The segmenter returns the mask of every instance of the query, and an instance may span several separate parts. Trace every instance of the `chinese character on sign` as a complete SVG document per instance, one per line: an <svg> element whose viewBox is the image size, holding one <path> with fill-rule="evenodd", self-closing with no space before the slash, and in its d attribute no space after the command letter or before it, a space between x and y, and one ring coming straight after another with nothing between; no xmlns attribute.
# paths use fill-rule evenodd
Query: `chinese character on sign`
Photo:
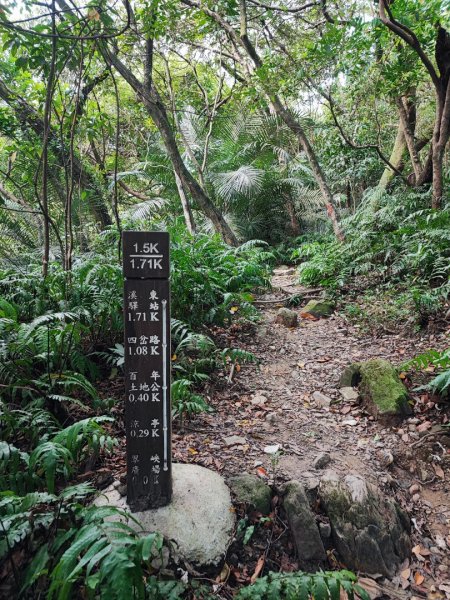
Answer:
<svg viewBox="0 0 450 600"><path fill-rule="evenodd" d="M152 431L152 438L158 438L159 436L158 427L159 429L160 422L159 424L159 419L152 419L151 423Z"/></svg>

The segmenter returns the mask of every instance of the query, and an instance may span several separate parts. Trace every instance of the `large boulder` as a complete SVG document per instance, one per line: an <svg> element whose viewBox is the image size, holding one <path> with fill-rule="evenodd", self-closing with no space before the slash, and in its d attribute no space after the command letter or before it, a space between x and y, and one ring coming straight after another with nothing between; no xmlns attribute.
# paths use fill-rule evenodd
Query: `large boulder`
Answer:
<svg viewBox="0 0 450 600"><path fill-rule="evenodd" d="M328 471L321 480L319 494L321 505L331 523L333 543L342 561L347 568L372 574L378 573L391 577L405 558L409 557L411 551L409 518L395 502L384 497L376 487L368 483L361 475L350 474L341 479L334 471Z"/></svg>
<svg viewBox="0 0 450 600"><path fill-rule="evenodd" d="M311 300L306 305L301 311L301 316L308 316L310 315L317 318L326 317L330 316L334 310L334 305L331 301Z"/></svg>
<svg viewBox="0 0 450 600"><path fill-rule="evenodd" d="M380 419L385 419L394 416L408 415L412 412L408 400L408 393L393 366L387 360L375 358L364 362L352 364L346 369L341 377L341 385L350 386L359 384L359 391L369 413Z"/></svg>
<svg viewBox="0 0 450 600"><path fill-rule="evenodd" d="M167 539L175 542L172 547L173 557L177 562L181 559L200 567L215 566L222 561L232 540L235 524L235 519L232 507L230 492L223 478L213 471L197 465L176 463L172 465L173 471L173 496L170 504L160 508L133 513L128 523L132 527L140 534L144 535L155 531L159 532ZM115 487L111 486L95 499L96 506L116 506L126 513L130 511L126 499Z"/></svg>
<svg viewBox="0 0 450 600"><path fill-rule="evenodd" d="M248 505L250 510L254 510L263 514L269 514L271 506L271 490L257 475L244 474L231 477L228 482L231 490L235 496L237 501Z"/></svg>
<svg viewBox="0 0 450 600"><path fill-rule="evenodd" d="M298 557L303 567L308 567L313 563L317 564L325 561L326 555L318 527L305 490L301 483L294 481L287 483L284 489L285 493L283 504L288 520L290 528L292 534L296 545Z"/></svg>

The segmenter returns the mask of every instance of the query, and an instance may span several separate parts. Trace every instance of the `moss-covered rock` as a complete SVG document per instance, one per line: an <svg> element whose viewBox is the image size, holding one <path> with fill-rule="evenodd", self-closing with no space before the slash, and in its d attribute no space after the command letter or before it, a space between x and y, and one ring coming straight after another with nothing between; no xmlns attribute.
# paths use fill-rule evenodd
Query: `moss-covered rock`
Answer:
<svg viewBox="0 0 450 600"><path fill-rule="evenodd" d="M330 316L334 310L334 305L332 302L328 301L311 300L307 304L302 310L300 315L311 315L317 318Z"/></svg>
<svg viewBox="0 0 450 600"><path fill-rule="evenodd" d="M361 381L359 387L362 397L369 411L374 416L379 418L388 417L394 415L406 415L411 413L411 409L408 401L409 397L406 389L393 366L387 361L383 359L371 359L371 360L360 363L360 371Z"/></svg>
<svg viewBox="0 0 450 600"><path fill-rule="evenodd" d="M395 369L389 362L383 359L372 359L364 362L354 363L345 369L340 379L341 387L359 386L359 391L368 411L374 416L381 419L396 416L409 415L411 411L408 394Z"/></svg>
<svg viewBox="0 0 450 600"><path fill-rule="evenodd" d="M238 502L246 503L249 506L250 510L254 510L263 514L269 514L271 505L271 490L257 475L244 474L231 477L228 483Z"/></svg>

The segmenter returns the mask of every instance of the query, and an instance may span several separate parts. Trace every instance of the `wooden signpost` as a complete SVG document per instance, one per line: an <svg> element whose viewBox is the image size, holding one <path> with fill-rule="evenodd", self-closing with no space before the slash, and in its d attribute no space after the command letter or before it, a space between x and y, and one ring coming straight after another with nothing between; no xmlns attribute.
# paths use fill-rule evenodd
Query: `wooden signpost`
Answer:
<svg viewBox="0 0 450 600"><path fill-rule="evenodd" d="M171 357L170 332L170 276L169 234L164 232L145 232L123 231L124 313L125 385L126 394L125 417L127 452L127 501L132 512L142 511L166 505L170 502L172 493L171 454L170 361Z"/></svg>

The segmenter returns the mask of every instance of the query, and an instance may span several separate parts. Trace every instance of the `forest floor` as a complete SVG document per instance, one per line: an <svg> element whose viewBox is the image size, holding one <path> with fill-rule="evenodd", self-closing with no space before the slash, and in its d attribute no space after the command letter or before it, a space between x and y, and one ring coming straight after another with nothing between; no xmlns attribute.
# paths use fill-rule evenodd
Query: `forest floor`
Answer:
<svg viewBox="0 0 450 600"><path fill-rule="evenodd" d="M230 378L229 368L212 379L204 393L214 412L200 415L186 423L182 432L175 424L173 436L173 461L190 462L214 469L226 477L246 472L256 474L279 490L284 482L294 479L304 480L318 475L311 463L323 451L331 455L330 468L340 473L357 472L382 489L387 496L395 498L411 517L413 554L390 583L377 577L364 580L374 598L382 596L396 598L427 597L434 600L450 596L450 463L449 436L431 436L441 425L449 421L450 403L441 404L427 393L413 391L427 375L419 373L406 381L414 401L414 414L399 425L381 425L366 413L358 401L352 403L343 401L338 388L339 376L350 363L380 356L398 365L430 348L443 349L449 345L449 331L426 332L416 336L389 335L367 336L338 312L328 318L313 320L299 318L299 327L288 328L276 322L276 313L288 294L311 292L296 285L290 272L274 276L272 291L256 299L262 316L257 324L212 330L212 335L220 346L245 348L257 357L258 363L245 365ZM236 585L247 582L263 556L269 570L293 570L302 566L296 562L294 547L275 496L272 524L262 524L257 514L253 519L257 532L249 545L232 547L227 558L228 568L216 581ZM320 392L332 399L331 406L318 406L313 397L314 392ZM340 566L331 548L328 554L331 569ZM267 446L281 446L276 455L267 453ZM244 514L237 506L238 517Z"/></svg>

